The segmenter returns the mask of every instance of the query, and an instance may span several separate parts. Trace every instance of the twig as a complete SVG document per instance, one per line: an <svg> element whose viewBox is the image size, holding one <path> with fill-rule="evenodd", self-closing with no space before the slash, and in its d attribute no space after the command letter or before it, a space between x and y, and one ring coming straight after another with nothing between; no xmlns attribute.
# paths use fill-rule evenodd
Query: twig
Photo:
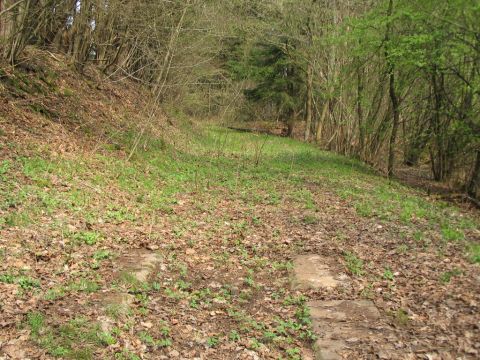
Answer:
<svg viewBox="0 0 480 360"><path fill-rule="evenodd" d="M20 0L15 3L11 5L11 6L0 12L0 17L4 15L6 13L12 10L26 0Z"/></svg>

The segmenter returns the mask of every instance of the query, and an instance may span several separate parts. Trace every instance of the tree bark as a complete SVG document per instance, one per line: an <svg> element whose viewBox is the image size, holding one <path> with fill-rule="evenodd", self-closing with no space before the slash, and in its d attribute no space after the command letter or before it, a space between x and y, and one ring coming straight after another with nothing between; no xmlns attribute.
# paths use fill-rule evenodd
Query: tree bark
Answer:
<svg viewBox="0 0 480 360"><path fill-rule="evenodd" d="M317 122L316 133L316 142L319 143L320 143L322 139L323 125L325 120L329 105L329 101L327 100L325 100L321 115Z"/></svg>
<svg viewBox="0 0 480 360"><path fill-rule="evenodd" d="M399 103L395 87L395 66L389 56L390 56L388 48L392 30L391 18L393 11L393 0L390 0L387 16L388 17L387 28L385 39L385 55L388 66L389 78L389 93L392 106L393 122L392 129L390 137L387 170L387 176L390 178L394 176L395 158L395 147L399 124Z"/></svg>
<svg viewBox="0 0 480 360"><path fill-rule="evenodd" d="M309 63L307 66L307 88L306 111L306 118L305 137L305 141L309 142L310 136L312 123L313 105L313 72L312 65Z"/></svg>
<svg viewBox="0 0 480 360"><path fill-rule="evenodd" d="M471 197L476 198L477 196L477 191L480 186L480 150L477 150L476 155L476 159L473 171L467 188L467 192Z"/></svg>
<svg viewBox="0 0 480 360"><path fill-rule="evenodd" d="M357 117L359 132L359 147L358 151L360 159L364 159L365 145L365 127L363 117L363 89L364 91L363 82L363 73L360 64L357 69Z"/></svg>

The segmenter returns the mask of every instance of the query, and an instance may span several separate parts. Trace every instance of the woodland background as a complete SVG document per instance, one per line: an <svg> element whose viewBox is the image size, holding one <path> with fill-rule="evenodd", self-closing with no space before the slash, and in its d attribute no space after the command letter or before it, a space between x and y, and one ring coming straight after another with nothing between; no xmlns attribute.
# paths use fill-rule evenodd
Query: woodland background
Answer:
<svg viewBox="0 0 480 360"><path fill-rule="evenodd" d="M480 63L480 4L477 0L425 1L401 0L231 0L182 0L162 1L134 0L0 0L0 51L5 63L21 67L27 55L25 48L31 46L67 54L73 67L81 73L88 63L94 64L110 79L117 81L128 78L142 84L153 93L150 121L155 121L157 105L176 113L204 119L215 118L238 128L260 123L264 128L284 128L285 135L301 135L305 141L316 142L322 148L358 158L384 171L391 177L400 165L427 167L430 177L466 192L472 198L478 198L480 179L480 122L479 117Z"/></svg>

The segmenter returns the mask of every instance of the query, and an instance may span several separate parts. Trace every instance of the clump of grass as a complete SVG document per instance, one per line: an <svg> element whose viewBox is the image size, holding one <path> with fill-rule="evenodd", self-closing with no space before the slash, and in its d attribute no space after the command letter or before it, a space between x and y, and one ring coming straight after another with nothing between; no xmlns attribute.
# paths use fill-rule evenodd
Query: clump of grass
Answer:
<svg viewBox="0 0 480 360"><path fill-rule="evenodd" d="M116 343L116 338L111 334L101 330L99 324L90 322L86 319L82 317L78 317L58 326L48 325L44 314L37 312L32 312L27 314L25 325L29 328L31 339L50 354L55 357L77 359L94 359L93 355L96 348L103 346L109 346Z"/></svg>
<svg viewBox="0 0 480 360"><path fill-rule="evenodd" d="M440 277L440 281L445 284L449 283L453 277L454 277L462 275L462 271L456 268L450 271L443 272Z"/></svg>
<svg viewBox="0 0 480 360"><path fill-rule="evenodd" d="M401 309L397 309L392 315L394 319L395 323L396 323L401 326L406 326L409 324L410 320L408 313L406 310L399 308Z"/></svg>
<svg viewBox="0 0 480 360"><path fill-rule="evenodd" d="M313 215L305 215L302 220L304 224L308 225L312 225L317 223L318 221L317 217Z"/></svg>
<svg viewBox="0 0 480 360"><path fill-rule="evenodd" d="M79 241L91 246L96 244L101 238L101 234L97 232L93 231L87 231L83 232L75 233L74 238L75 240Z"/></svg>
<svg viewBox="0 0 480 360"><path fill-rule="evenodd" d="M100 250L96 252L95 252L93 256L93 259L97 261L106 260L111 258L112 257L112 253L110 251L106 250Z"/></svg>
<svg viewBox="0 0 480 360"><path fill-rule="evenodd" d="M9 284L17 284L21 289L26 290L30 290L36 288L40 288L41 285L39 280L36 279L29 276L21 275L17 276L9 273L4 273L6 274L0 274L0 282L6 283Z"/></svg>
<svg viewBox="0 0 480 360"><path fill-rule="evenodd" d="M471 243L468 247L468 257L471 262L475 264L480 264L480 243Z"/></svg>
<svg viewBox="0 0 480 360"><path fill-rule="evenodd" d="M444 224L441 229L442 236L444 240L449 241L458 241L463 240L465 236L463 232L463 231L453 228L448 224Z"/></svg>
<svg viewBox="0 0 480 360"><path fill-rule="evenodd" d="M384 269L383 278L387 280L392 281L394 280L394 274L390 268L388 267Z"/></svg>
<svg viewBox="0 0 480 360"><path fill-rule="evenodd" d="M212 336L207 339L207 346L212 348L217 347L220 341L220 339L219 338L215 336Z"/></svg>
<svg viewBox="0 0 480 360"><path fill-rule="evenodd" d="M363 270L364 265L363 260L359 258L353 253L349 252L345 252L344 257L345 263L346 261L346 266L350 273L356 276L362 276L364 273L364 268Z"/></svg>

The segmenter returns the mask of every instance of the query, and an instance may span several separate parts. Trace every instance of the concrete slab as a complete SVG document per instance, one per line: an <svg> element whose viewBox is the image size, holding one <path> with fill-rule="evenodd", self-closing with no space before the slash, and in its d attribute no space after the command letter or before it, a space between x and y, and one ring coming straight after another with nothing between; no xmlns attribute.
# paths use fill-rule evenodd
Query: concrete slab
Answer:
<svg viewBox="0 0 480 360"><path fill-rule="evenodd" d="M315 360L342 360L342 353L350 346L358 342L367 341L374 332L374 325L380 318L380 313L371 301L363 300L332 300L328 301L312 301L307 303L312 320L312 327L318 338L315 345ZM320 289L333 289L348 284L348 277L344 274L335 274L331 269L326 258L315 254L297 256L294 260L292 287L297 290Z"/></svg>
<svg viewBox="0 0 480 360"><path fill-rule="evenodd" d="M318 255L300 255L294 259L294 276L292 281L294 289L303 290L309 289L334 288L346 283L348 277L343 274L333 274L331 271L325 258Z"/></svg>

